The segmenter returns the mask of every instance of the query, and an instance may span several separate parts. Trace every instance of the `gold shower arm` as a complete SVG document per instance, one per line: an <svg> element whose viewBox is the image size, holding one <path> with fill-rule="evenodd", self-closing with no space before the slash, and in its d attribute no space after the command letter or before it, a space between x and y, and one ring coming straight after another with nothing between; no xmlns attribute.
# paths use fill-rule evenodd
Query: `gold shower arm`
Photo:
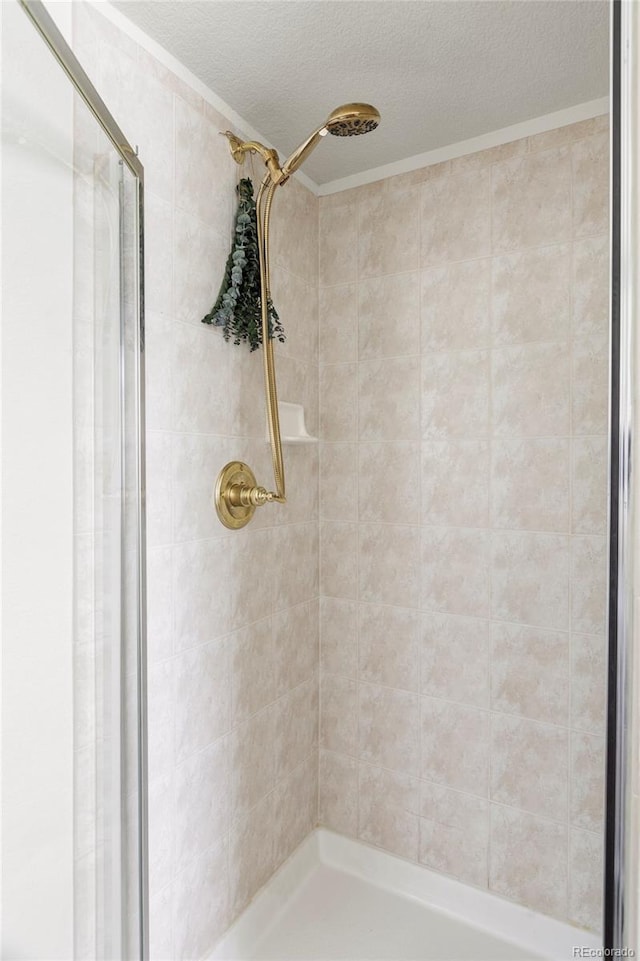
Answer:
<svg viewBox="0 0 640 961"><path fill-rule="evenodd" d="M241 140L229 130L223 133L228 139L233 159L240 165L244 163L244 157L246 153L256 153L260 155L268 169L270 178L274 184L284 182L286 176L280 166L278 152L274 149L265 147L263 144L253 141L246 142Z"/></svg>

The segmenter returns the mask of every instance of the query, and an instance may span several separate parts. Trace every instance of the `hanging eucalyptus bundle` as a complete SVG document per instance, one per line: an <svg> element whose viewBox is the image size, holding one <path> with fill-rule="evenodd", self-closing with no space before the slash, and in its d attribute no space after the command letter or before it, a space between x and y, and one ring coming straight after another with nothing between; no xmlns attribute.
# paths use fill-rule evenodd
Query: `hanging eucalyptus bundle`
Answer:
<svg viewBox="0 0 640 961"><path fill-rule="evenodd" d="M253 352L262 342L261 299L260 270L258 242L256 205L253 195L253 184L249 178L240 180L236 188L239 199L233 248L227 260L224 278L215 304L210 312L203 318L202 322L222 327L225 340L233 339L235 346L246 340ZM270 339L276 338L282 343L285 339L284 330L272 302L268 298L267 307Z"/></svg>

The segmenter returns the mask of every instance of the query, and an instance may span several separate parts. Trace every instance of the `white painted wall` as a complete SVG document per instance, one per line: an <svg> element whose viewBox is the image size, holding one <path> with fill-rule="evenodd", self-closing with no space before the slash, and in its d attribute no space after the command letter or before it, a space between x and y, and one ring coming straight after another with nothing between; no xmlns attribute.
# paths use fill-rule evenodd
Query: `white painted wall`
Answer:
<svg viewBox="0 0 640 961"><path fill-rule="evenodd" d="M72 586L73 582L72 393L72 88L15 1L1 3L3 80L2 255L2 598L3 665L2 680L2 808L3 958L69 959L73 957L73 817ZM70 23L70 4L56 4L55 16L64 30ZM16 125L23 127L24 142L15 139Z"/></svg>

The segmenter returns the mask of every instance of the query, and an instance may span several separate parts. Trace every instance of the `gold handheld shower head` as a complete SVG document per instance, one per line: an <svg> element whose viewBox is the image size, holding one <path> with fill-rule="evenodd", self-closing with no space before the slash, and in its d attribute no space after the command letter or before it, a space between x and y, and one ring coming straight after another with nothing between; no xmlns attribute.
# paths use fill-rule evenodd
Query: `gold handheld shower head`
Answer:
<svg viewBox="0 0 640 961"><path fill-rule="evenodd" d="M288 177L297 170L309 154L327 133L337 136L353 136L367 133L376 128L380 121L380 115L377 109L370 104L358 103L349 103L336 108L329 116L323 126L319 128L300 146L282 166L283 174Z"/></svg>
<svg viewBox="0 0 640 961"><path fill-rule="evenodd" d="M380 115L378 110L370 104L358 103L350 103L337 108L332 112L326 122L325 126L331 135L344 137L355 136L367 133L375 129L380 121Z"/></svg>

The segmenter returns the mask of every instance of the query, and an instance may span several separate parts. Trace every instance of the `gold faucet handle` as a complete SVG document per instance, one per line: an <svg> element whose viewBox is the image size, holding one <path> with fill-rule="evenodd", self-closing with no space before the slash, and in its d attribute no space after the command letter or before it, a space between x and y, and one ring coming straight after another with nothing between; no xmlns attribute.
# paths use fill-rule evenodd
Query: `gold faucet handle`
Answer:
<svg viewBox="0 0 640 961"><path fill-rule="evenodd" d="M214 493L214 502L219 519L228 528L237 529L245 526L251 519L256 509L266 503L285 501L278 494L258 485L252 470L244 462L232 461L223 468L218 476Z"/></svg>

